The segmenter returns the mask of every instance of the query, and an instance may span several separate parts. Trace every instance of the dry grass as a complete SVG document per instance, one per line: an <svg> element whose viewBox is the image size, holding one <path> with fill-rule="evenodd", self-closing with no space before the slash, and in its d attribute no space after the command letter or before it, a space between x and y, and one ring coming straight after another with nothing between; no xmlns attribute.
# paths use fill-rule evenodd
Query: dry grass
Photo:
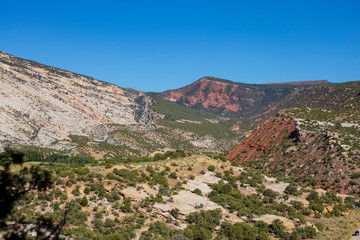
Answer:
<svg viewBox="0 0 360 240"><path fill-rule="evenodd" d="M38 165L42 164L42 162L26 162L21 165L12 165L11 167L11 171L16 171L14 172L18 171L24 167L29 167L27 168L34 166L40 166ZM0 166L0 170L3 170L3 167Z"/></svg>
<svg viewBox="0 0 360 240"><path fill-rule="evenodd" d="M316 222L321 222L326 226L324 230L318 234L319 235L315 238L321 240L348 240L351 238L352 234L356 229L360 227L360 212L359 210L355 210L348 216L335 217L327 218L323 217L318 221Z"/></svg>

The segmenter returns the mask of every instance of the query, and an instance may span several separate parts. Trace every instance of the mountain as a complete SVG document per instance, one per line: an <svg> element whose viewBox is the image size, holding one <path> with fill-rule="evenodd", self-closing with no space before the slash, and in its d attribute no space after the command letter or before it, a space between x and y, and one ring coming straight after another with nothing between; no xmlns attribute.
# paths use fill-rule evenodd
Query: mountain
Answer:
<svg viewBox="0 0 360 240"><path fill-rule="evenodd" d="M19 149L6 148L0 155L0 174L5 179L3 184L3 201L13 210L6 213L0 234L4 239L12 234L20 236L43 234L49 237L60 229L58 238L85 239L213 239L270 239L279 238L283 239L316 238L321 239L349 237L359 218L360 150L360 81L334 84L324 81L291 82L278 84L246 84L210 77L205 77L183 88L159 93L149 93L123 88L85 76L15 57L0 51L0 149L9 145ZM226 156L220 152L232 149ZM54 224L56 231L51 230L50 223Z"/></svg>
<svg viewBox="0 0 360 240"><path fill-rule="evenodd" d="M276 113L278 111L289 106L301 95L309 91L318 84L331 84L326 81L308 81L295 83L263 84L250 84L238 83L227 80L211 77L203 77L197 81L180 89L170 90L161 93L166 99L182 105L197 109L201 109L228 116L237 116L258 117Z"/></svg>
<svg viewBox="0 0 360 240"><path fill-rule="evenodd" d="M0 51L0 79L2 88L0 90L0 148L11 145L40 153L45 157L57 152L69 155L90 155L98 159L105 158L110 159L144 155L155 151L183 149L189 151L225 151L234 147L246 137L250 135L270 117L275 115L278 111L292 107L306 107L340 111L358 111L360 107L358 82L349 82L342 84L331 84L325 81L306 81L297 83L267 84L247 84L211 77L204 77L185 87L160 93L149 93L123 88L90 77L19 58Z"/></svg>
<svg viewBox="0 0 360 240"><path fill-rule="evenodd" d="M24 148L29 151L41 152L49 155L56 151L60 151L65 154L91 155L97 158L108 158L144 155L154 151L166 149L178 149L202 151L228 149L240 141L240 137L231 128L235 121L210 113L202 112L167 101L157 95L120 87L82 75L16 57L0 51L0 79L1 83L0 96L0 123L2 127L0 131L0 149L8 145Z"/></svg>
<svg viewBox="0 0 360 240"><path fill-rule="evenodd" d="M295 120L287 115L283 115L284 111L289 113L296 118L309 120L311 118L318 121L332 121L330 125L339 124L355 124L354 126L359 123L360 119L359 113L360 109L360 81L355 81L336 84L313 87L297 97L297 99L292 103L290 108L281 110L276 116L272 116L264 123L259 125L259 129L241 143L230 152L229 157L233 159L237 158L236 155L244 151L251 151L246 157L242 156L239 160L242 162L259 157L259 153L264 152L277 145L285 138L289 136L294 136L294 132L298 130L295 127ZM261 148L261 151L254 151Z"/></svg>
<svg viewBox="0 0 360 240"><path fill-rule="evenodd" d="M130 89L121 88L115 85L97 80L93 78L40 64L36 62L18 58L0 51L0 75L1 85L0 94L1 98L0 105L1 142L15 142L19 145L33 145L45 147L54 147L58 149L69 147L72 135L79 135L86 136L90 134L102 125L116 124L131 125L135 124L146 125L151 125L158 116L151 110L152 100L142 92Z"/></svg>

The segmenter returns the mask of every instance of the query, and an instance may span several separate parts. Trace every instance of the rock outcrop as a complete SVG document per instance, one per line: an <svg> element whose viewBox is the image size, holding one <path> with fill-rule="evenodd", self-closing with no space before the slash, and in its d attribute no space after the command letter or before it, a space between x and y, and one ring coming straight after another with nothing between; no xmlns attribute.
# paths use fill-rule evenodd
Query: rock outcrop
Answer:
<svg viewBox="0 0 360 240"><path fill-rule="evenodd" d="M0 133L2 145L7 142L18 145L32 145L60 149L69 148L71 144L67 141L70 135L87 135L85 129L95 129L104 124L134 124L151 125L158 115L151 110L153 100L142 92L130 89L126 89L85 76L22 59L0 52L0 81L1 85L0 92L0 122L1 126Z"/></svg>
<svg viewBox="0 0 360 240"><path fill-rule="evenodd" d="M223 114L239 114L242 116L259 116L268 114L287 106L303 92L310 88L308 87L299 85L295 86L291 85L278 85L275 87L268 85L260 85L239 83L212 77L204 77L189 85L179 89L169 90L162 93L168 100L191 107L200 108Z"/></svg>
<svg viewBox="0 0 360 240"><path fill-rule="evenodd" d="M298 137L297 134L294 120L289 116L282 114L277 114L277 115L269 119L254 133L233 149L229 153L227 157L231 159L238 159L241 163L252 159L256 159L267 151L272 147L277 145L282 142L285 138L289 138L293 137L295 139Z"/></svg>
<svg viewBox="0 0 360 240"><path fill-rule="evenodd" d="M360 192L358 186L360 182L360 169L358 165L359 157L359 126L359 111L332 111L320 109L301 108L294 108L285 110L268 120L254 133L233 149L230 152L227 157L231 159L276 175L282 174L293 177L296 181L302 181L306 182L310 185L327 190L333 190L337 192L354 194Z"/></svg>

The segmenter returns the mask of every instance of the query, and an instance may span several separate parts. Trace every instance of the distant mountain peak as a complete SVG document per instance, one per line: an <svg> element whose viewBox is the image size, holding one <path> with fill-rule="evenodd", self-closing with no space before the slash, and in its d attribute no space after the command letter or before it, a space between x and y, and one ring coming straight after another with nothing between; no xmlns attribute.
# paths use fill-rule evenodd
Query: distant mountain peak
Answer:
<svg viewBox="0 0 360 240"><path fill-rule="evenodd" d="M205 76L201 78L194 82L194 83L199 82L208 82L219 83L236 84L240 84L242 83L232 81L230 80L220 78L212 76Z"/></svg>
<svg viewBox="0 0 360 240"><path fill-rule="evenodd" d="M225 81L231 81L229 80L228 80L212 76L205 76L201 78L197 81L214 81L218 82Z"/></svg>
<svg viewBox="0 0 360 240"><path fill-rule="evenodd" d="M214 77L210 76L205 76L191 84L181 88L167 91L161 93L166 99L189 107L202 108L216 113L229 114L254 115L252 116L267 114L273 112L277 109L289 103L302 89L291 86L286 86L282 85L278 87L274 87L269 85L251 84L242 83Z"/></svg>

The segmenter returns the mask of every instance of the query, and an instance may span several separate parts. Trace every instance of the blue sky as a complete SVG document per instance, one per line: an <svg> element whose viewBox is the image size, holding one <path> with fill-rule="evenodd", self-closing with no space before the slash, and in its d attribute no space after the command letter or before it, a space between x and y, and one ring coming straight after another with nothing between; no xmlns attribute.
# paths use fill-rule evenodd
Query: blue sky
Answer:
<svg viewBox="0 0 360 240"><path fill-rule="evenodd" d="M239 82L256 83L325 79L335 82L360 80L360 1L341 0L333 1L312 0L260 1L188 1L184 0L150 1L80 1L55 0L51 1L0 1L0 50L20 57L83 74L124 87L129 87L145 91L160 91L181 87L190 83L203 76L214 76Z"/></svg>

